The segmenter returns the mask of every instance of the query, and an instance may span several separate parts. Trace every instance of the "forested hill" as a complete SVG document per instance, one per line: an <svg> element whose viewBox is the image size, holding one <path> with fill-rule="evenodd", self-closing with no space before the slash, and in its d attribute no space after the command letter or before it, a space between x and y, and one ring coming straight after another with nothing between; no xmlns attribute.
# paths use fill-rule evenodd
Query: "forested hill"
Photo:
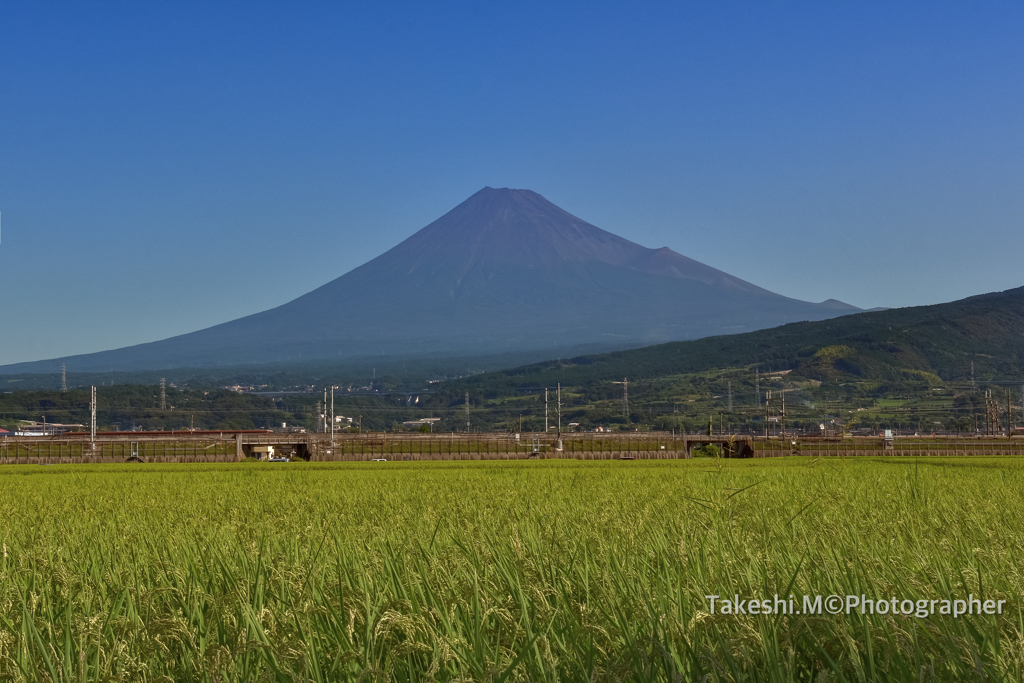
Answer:
<svg viewBox="0 0 1024 683"><path fill-rule="evenodd" d="M631 381L731 367L747 367L765 372L790 371L792 376L824 380L846 377L890 381L912 376L947 381L970 380L972 361L977 380L1019 378L1024 364L1024 287L943 304L860 313L822 321L795 323L749 333L662 344L639 349L556 360L483 374L447 384L453 390L460 386L499 391L503 388L564 385L580 386L630 377Z"/></svg>

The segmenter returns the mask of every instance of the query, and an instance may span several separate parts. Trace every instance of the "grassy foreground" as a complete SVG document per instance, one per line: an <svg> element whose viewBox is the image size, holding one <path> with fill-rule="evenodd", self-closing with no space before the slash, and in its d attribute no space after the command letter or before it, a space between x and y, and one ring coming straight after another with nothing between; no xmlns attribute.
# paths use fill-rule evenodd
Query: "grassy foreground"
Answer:
<svg viewBox="0 0 1024 683"><path fill-rule="evenodd" d="M0 469L0 680L125 681L717 680L827 681L1021 680L1024 669L1024 631L1019 601L1024 585L1024 462L1008 459L816 460L804 458L752 461L516 462L18 467ZM937 599L974 596L1008 600L1003 616L785 615L711 616L705 594L762 599L789 593Z"/></svg>

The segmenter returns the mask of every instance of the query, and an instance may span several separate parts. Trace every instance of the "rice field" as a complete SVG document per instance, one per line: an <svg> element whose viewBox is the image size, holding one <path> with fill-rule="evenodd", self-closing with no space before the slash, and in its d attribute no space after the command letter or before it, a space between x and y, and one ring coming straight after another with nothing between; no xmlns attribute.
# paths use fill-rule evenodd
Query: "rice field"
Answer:
<svg viewBox="0 0 1024 683"><path fill-rule="evenodd" d="M1020 601L1024 584L1024 463L1010 458L877 458L819 459L600 461L318 463L201 465L9 466L0 470L0 681L939 681L1024 680L1024 629ZM1006 600L1003 615L915 615L884 613L722 614L721 598L746 600L791 596L798 609L806 596L859 595L882 600ZM714 615L706 595L720 595Z"/></svg>

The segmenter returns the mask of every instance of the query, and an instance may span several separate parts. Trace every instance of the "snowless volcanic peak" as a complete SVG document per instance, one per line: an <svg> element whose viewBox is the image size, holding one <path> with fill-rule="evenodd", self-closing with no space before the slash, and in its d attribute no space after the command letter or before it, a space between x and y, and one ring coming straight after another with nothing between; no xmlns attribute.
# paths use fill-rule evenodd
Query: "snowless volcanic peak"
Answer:
<svg viewBox="0 0 1024 683"><path fill-rule="evenodd" d="M457 280L479 268L507 267L547 271L597 264L629 268L644 272L759 291L764 291L746 282L681 255L668 248L650 249L598 228L567 212L533 191L486 187L382 256L365 265L395 273L404 268L408 274Z"/></svg>
<svg viewBox="0 0 1024 683"><path fill-rule="evenodd" d="M748 331L795 321L823 319L859 310L833 300L817 304L786 298L682 255L667 247L652 250L589 224L530 190L486 187L387 252L311 292L275 309L162 341L66 359L8 366L3 372L50 371L54 362L67 362L78 371L255 364L373 356L488 355L509 352L633 347L660 342Z"/></svg>
<svg viewBox="0 0 1024 683"><path fill-rule="evenodd" d="M532 191L484 188L448 213L421 230L376 261L398 259L422 274L445 271L453 267L459 272L471 269L477 264L514 264L526 267L554 267L560 262L602 261L612 263L623 263L635 255L642 247L591 225L566 212Z"/></svg>
<svg viewBox="0 0 1024 683"><path fill-rule="evenodd" d="M641 246L593 226L561 209L531 190L495 189L487 187L478 192L447 214L422 230L402 244L417 247L434 243L433 255L445 250L477 258L493 258L510 261L526 259L535 265L563 260L580 261L595 260L613 263L623 263L643 250Z"/></svg>

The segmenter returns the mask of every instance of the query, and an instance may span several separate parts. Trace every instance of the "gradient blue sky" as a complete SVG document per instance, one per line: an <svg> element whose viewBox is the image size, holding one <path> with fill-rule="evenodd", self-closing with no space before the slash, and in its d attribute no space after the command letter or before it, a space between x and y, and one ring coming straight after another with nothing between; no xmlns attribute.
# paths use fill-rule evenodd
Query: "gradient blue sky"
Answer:
<svg viewBox="0 0 1024 683"><path fill-rule="evenodd" d="M584 220L650 247L666 246L780 293L817 302L832 297L862 306L927 304L1024 285L1024 7L1019 3L591 3L555 8L549 3L342 4L338 3L4 3L0 13L0 302L0 364L102 350L195 330L286 302L381 253L485 186L531 188Z"/></svg>

